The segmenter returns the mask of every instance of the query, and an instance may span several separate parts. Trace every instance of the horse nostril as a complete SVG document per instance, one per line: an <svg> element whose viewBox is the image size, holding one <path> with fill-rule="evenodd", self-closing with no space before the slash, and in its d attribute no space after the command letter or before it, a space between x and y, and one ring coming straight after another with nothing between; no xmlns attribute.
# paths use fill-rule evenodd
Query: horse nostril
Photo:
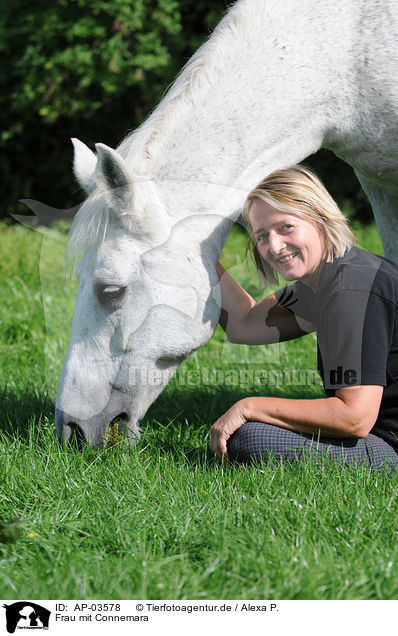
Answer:
<svg viewBox="0 0 398 636"><path fill-rule="evenodd" d="M65 433L66 433L65 437L68 441L68 445L71 447L81 451L86 442L84 434L81 428L77 424L72 422L68 422L68 423L64 425Z"/></svg>

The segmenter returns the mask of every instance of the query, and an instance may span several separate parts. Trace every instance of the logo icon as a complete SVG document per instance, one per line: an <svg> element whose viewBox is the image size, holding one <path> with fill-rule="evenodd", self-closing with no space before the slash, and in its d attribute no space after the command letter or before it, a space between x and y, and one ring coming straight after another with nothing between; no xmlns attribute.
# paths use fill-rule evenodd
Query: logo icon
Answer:
<svg viewBox="0 0 398 636"><path fill-rule="evenodd" d="M4 604L3 606L6 611L6 627L8 632L12 634L15 632L16 628L21 629L48 629L49 619L51 612L47 609L37 604L27 601L20 601L10 605Z"/></svg>

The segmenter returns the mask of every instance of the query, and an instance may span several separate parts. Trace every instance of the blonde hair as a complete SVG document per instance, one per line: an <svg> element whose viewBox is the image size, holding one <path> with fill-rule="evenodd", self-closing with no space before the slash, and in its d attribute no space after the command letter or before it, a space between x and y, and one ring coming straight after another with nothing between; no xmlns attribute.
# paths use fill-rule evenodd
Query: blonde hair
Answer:
<svg viewBox="0 0 398 636"><path fill-rule="evenodd" d="M327 261L333 261L334 257L341 257L357 240L349 228L347 220L319 178L307 167L300 165L296 165L289 168L275 171L258 184L249 194L243 207L242 214L245 221L250 225L250 209L254 200L259 199L276 210L314 221L322 231L324 236L327 250ZM251 234L248 242L248 246L260 275L264 280L266 284L277 284L278 280L274 269L263 258L257 248L255 240Z"/></svg>

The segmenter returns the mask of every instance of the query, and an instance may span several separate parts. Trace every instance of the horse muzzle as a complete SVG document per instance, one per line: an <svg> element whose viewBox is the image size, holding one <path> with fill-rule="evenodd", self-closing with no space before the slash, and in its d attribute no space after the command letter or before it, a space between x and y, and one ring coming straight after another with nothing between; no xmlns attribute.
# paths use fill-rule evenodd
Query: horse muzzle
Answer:
<svg viewBox="0 0 398 636"><path fill-rule="evenodd" d="M86 444L91 447L97 447L106 442L107 435L110 428L114 429L117 424L117 429L120 434L124 434L131 446L135 446L140 438L139 430L136 422L125 412L116 411L110 413L106 411L102 413L85 420L74 418L56 407L55 414L55 429L56 435L60 443L67 446L73 445L80 449Z"/></svg>

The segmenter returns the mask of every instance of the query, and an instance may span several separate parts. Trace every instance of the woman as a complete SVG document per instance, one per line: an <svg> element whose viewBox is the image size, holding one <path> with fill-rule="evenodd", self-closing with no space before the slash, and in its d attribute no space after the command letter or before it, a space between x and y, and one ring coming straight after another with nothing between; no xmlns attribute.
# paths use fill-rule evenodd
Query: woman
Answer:
<svg viewBox="0 0 398 636"><path fill-rule="evenodd" d="M211 449L218 457L244 461L273 455L281 459L300 458L306 450L312 453L325 452L331 459L361 462L376 468L398 464L398 264L353 246L355 239L344 216L317 177L304 166L295 166L289 169L276 171L260 183L248 196L242 214L251 227L252 246L257 267L267 282L276 282L276 273L288 281L298 281L257 302L218 264L223 310L220 322L231 342L249 344L267 344L296 338L313 331L317 331L318 367L327 397L318 399L296 399L265 397L247 397L237 402L211 426Z"/></svg>

